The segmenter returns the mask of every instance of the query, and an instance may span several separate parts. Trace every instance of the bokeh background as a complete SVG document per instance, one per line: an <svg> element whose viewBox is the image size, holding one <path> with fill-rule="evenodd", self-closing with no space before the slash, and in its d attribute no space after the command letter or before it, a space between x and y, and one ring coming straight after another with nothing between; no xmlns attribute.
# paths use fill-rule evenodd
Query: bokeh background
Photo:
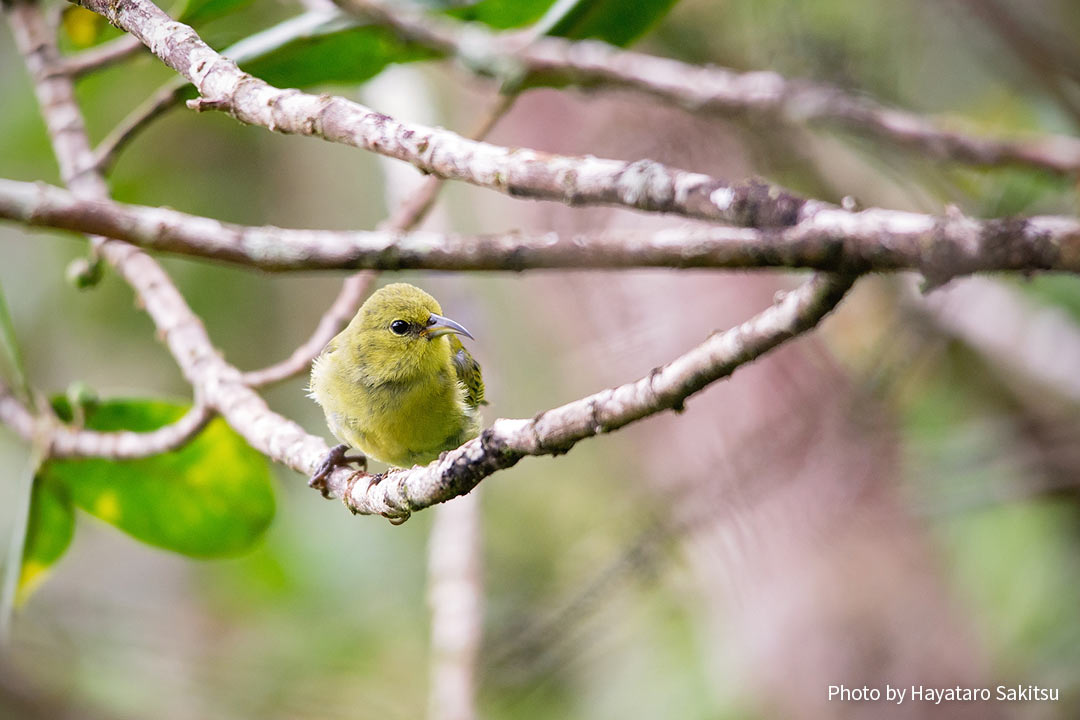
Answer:
<svg viewBox="0 0 1080 720"><path fill-rule="evenodd" d="M691 399L685 413L652 417L622 432L584 442L565 457L526 460L482 483L484 635L478 672L480 716L488 718L1075 717L1080 711L1080 574L1077 482L1080 478L1080 280L1061 276L977 278L921 296L917 277L866 278L825 326ZM72 547L18 615L0 674L0 718L417 718L427 713L429 614L425 598L429 511L396 528L324 501L296 473L275 467L278 513L263 543L241 558L199 562L146 546L83 514ZM636 47L680 59L825 81L983 133L1075 132L1080 122L1080 6L1070 0L682 0ZM386 275L428 288L479 339L471 346L488 379L488 417L522 417L635 377L762 308L798 277L779 273L637 271ZM523 96L490 136L495 143L632 160L647 157L732 179L758 175L823 199L938 213L949 203L979 216L1077 212L1073 182L1027 170L971 170L944 165L856 136L685 114L631 94L536 90ZM109 181L116 198L251 224L333 228L373 228L400 190L374 155L240 125L222 114L178 110L157 122L122 155ZM86 251L77 237L0 225L0 278L35 388L55 393L80 380L105 397L189 398L189 390L124 283L108 271L99 287L79 292L63 279L66 265ZM309 334L344 277L337 272L274 275L165 256L161 260L230 362L249 370L284 357ZM495 87L443 62L392 68L367 86L330 86L332 91L423 121L468 133L490 102ZM682 220L515 200L458 184L447 188L427 227L474 231L667 227ZM33 92L7 26L0 22L0 177L60 183ZM1059 688L1059 702L941 706L828 702L828 685L883 686L1033 686ZM171 75L154 58L140 57L79 82L79 95L95 140ZM218 48L299 11L288 2L260 1L203 29ZM0 429L0 537L8 538L28 448ZM270 406L330 439L300 377L266 392Z"/></svg>

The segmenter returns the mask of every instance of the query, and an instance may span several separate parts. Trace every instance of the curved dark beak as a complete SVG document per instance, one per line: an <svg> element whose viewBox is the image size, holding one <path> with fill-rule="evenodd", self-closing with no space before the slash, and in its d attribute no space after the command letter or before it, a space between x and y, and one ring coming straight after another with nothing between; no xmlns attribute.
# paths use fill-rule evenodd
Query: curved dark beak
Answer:
<svg viewBox="0 0 1080 720"><path fill-rule="evenodd" d="M467 329L455 321L443 316L432 313L429 318L427 326L421 331L421 335L430 339L434 339L449 334L456 334L463 335L471 339L475 339Z"/></svg>

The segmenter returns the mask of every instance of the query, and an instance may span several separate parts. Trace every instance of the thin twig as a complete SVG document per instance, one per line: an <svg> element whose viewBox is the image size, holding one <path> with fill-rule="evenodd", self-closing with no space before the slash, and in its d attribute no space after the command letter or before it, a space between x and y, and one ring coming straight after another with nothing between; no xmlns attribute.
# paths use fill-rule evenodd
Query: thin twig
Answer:
<svg viewBox="0 0 1080 720"><path fill-rule="evenodd" d="M121 431L103 432L81 429L62 424L55 417L41 418L20 402L6 385L0 380L0 423L6 424L27 442L32 442L38 429L45 423L49 424L48 437L43 450L50 459L102 458L114 460L132 460L166 452L180 447L201 431L214 415L203 403L196 403L179 419L154 431L140 432Z"/></svg>
<svg viewBox="0 0 1080 720"><path fill-rule="evenodd" d="M176 421L152 431L140 432L121 431L101 432L74 429L61 426L53 430L49 451L50 457L56 459L81 458L93 457L115 460L134 460L174 450L186 444L204 428L214 416L213 411L205 405L196 403Z"/></svg>
<svg viewBox="0 0 1080 720"><path fill-rule="evenodd" d="M165 84L142 103L109 132L94 150L94 169L103 174L110 172L120 153L137 135L148 127L152 121L162 116L170 110L180 105L190 84L182 79L176 79Z"/></svg>
<svg viewBox="0 0 1080 720"><path fill-rule="evenodd" d="M376 272L364 271L346 278L339 293L327 311L323 314L311 336L294 350L287 358L271 365L256 370L245 372L242 377L243 383L253 388L263 387L281 382L304 372L329 341L350 321L368 294L377 276Z"/></svg>
<svg viewBox="0 0 1080 720"><path fill-rule="evenodd" d="M135 38L129 35L124 35L100 45L65 58L61 65L61 70L71 76L76 78L94 71L102 69L118 63L144 50L144 46Z"/></svg>

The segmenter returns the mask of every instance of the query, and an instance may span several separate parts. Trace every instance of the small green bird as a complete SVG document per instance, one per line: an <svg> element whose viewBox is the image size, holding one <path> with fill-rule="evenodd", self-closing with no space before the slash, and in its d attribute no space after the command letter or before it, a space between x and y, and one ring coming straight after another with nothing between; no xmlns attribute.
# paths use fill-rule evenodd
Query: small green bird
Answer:
<svg viewBox="0 0 1080 720"><path fill-rule="evenodd" d="M316 487L335 466L360 461L366 468L366 458L345 456L349 446L358 448L364 455L393 466L403 467L430 462L442 452L457 447L480 432L479 405L486 404L480 367L457 336L473 337L461 324L443 316L439 303L429 294L407 283L394 283L381 288L370 296L346 328L329 342L312 366L309 395L323 408L331 432L344 443L333 448L310 481Z"/></svg>

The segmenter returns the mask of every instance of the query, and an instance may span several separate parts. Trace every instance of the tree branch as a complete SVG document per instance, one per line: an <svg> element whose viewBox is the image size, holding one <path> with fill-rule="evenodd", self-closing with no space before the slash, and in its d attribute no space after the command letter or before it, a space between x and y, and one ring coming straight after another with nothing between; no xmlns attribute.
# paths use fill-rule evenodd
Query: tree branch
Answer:
<svg viewBox="0 0 1080 720"><path fill-rule="evenodd" d="M711 336L707 341L636 381L609 389L541 413L531 419L500 419L475 439L445 454L427 466L390 472L377 484L369 485L364 474L335 474L327 480L326 490L332 497L340 497L353 512L405 519L412 512L470 492L484 477L514 465L526 455L562 455L583 439L613 431L648 416L667 410L682 411L685 399L797 335L812 328L837 305L854 281L854 275L818 275L778 300L776 304L738 326Z"/></svg>
<svg viewBox="0 0 1080 720"><path fill-rule="evenodd" d="M108 42L63 59L61 66L61 70L72 77L78 77L120 62L135 54L144 50L144 46L135 38L129 35L124 35Z"/></svg>
<svg viewBox="0 0 1080 720"><path fill-rule="evenodd" d="M115 126L94 150L94 167L96 171L105 174L111 171L121 151L155 120L182 103L189 83L177 77L174 81L166 83L151 95Z"/></svg>
<svg viewBox="0 0 1080 720"><path fill-rule="evenodd" d="M772 118L788 123L829 126L862 134L909 148L932 158L982 166L1023 165L1062 174L1075 174L1080 168L1080 140L1063 135L1047 135L1026 141L1011 141L969 135L944 128L918 114L890 108L872 100L820 84L788 80L774 72L739 73L724 68L698 66L621 49L596 41L569 41L555 37L543 37L523 45L520 33L494 33L478 23L468 24L376 0L334 0L342 9L394 30L405 39L457 58L471 71L505 80L508 74L539 76L546 80L588 87L612 87L636 90L693 112Z"/></svg>
<svg viewBox="0 0 1080 720"><path fill-rule="evenodd" d="M315 136L409 162L421 170L443 178L460 180L515 196L554 200L571 204L605 204L721 221L733 224L776 227L794 224L803 214L828 206L759 182L729 184L706 175L673 169L647 159L633 162L556 155L523 148L509 148L468 140L450 131L409 123L404 123L340 97L278 89L246 73L204 43L190 27L173 20L148 0L79 0L81 4L135 35L168 65L192 82L202 97L188 103L193 109L225 111L241 121L279 132Z"/></svg>
<svg viewBox="0 0 1080 720"><path fill-rule="evenodd" d="M516 270L551 268L702 267L747 268L780 267L846 271L919 270L936 286L957 275L986 271L1022 271L1051 270L1080 272L1080 220L1058 216L977 220L952 212L941 217L880 209L853 212L825 206L789 228L757 230L717 226L673 228L654 232L629 231L574 235L512 233L474 236L423 232L301 230L236 225L162 208L128 205L106 200L85 200L54 186L0 179L0 217L28 224L104 235L147 248L221 260L272 271L355 268L377 269ZM331 328L348 313L351 303L341 302L326 321Z"/></svg>
<svg viewBox="0 0 1080 720"><path fill-rule="evenodd" d="M36 430L43 422L48 424L48 447L44 448L46 457L53 459L101 458L113 460L133 460L170 451L183 445L202 430L213 417L212 411L203 404L197 402L179 419L154 431L142 432L121 431L113 432L102 432L80 429L64 425L55 417L40 418L15 398L8 387L0 380L0 423L6 424L27 442L33 442Z"/></svg>
<svg viewBox="0 0 1080 720"><path fill-rule="evenodd" d="M241 380L244 384L253 388L262 387L280 382L304 372L329 341L351 320L368 294L377 277L375 272L360 272L346 278L339 293L329 308L320 319L312 335L300 345L284 360L260 369L244 373Z"/></svg>

